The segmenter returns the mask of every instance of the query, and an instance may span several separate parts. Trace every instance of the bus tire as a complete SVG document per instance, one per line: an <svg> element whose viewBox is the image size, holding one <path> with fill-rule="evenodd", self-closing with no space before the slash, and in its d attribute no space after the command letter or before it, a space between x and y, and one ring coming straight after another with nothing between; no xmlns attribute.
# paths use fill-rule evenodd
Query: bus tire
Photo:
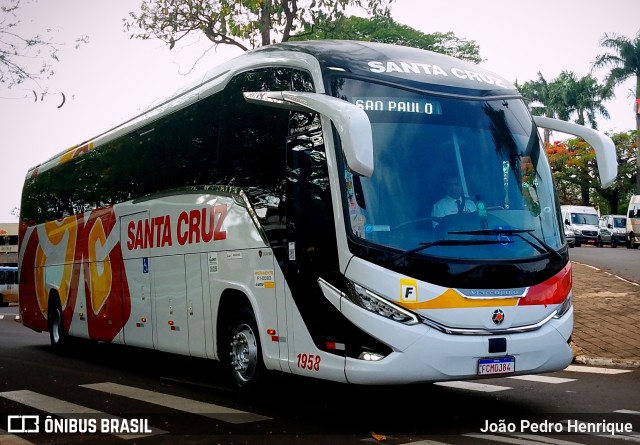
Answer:
<svg viewBox="0 0 640 445"><path fill-rule="evenodd" d="M63 314L60 302L58 296L52 296L49 301L48 320L48 328L50 336L50 342L53 349L57 351L62 351L68 340L68 335L65 330L64 325Z"/></svg>
<svg viewBox="0 0 640 445"><path fill-rule="evenodd" d="M262 351L257 324L253 311L247 307L242 307L236 313L229 325L229 336L228 340L229 350L229 354L227 361L234 383L237 389L244 391L248 391L258 387L266 371L262 358Z"/></svg>

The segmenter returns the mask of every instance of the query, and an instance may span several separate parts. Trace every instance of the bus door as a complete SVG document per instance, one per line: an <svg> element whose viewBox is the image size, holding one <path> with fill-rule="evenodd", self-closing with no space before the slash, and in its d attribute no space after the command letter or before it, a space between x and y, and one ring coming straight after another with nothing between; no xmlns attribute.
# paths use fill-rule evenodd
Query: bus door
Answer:
<svg viewBox="0 0 640 445"><path fill-rule="evenodd" d="M123 255L123 261L124 265L122 273L126 274L126 280L121 281L128 284L130 293L131 309L131 315L124 328L124 342L129 345L148 347L153 347L153 334L150 267L150 254L148 244L132 242L129 233L130 228L134 229L134 234L138 227L144 227L144 223L149 220L149 210L126 215L120 217L120 237Z"/></svg>
<svg viewBox="0 0 640 445"><path fill-rule="evenodd" d="M206 357L203 300L202 263L204 255L200 253L180 254L162 247L158 255L154 255L149 262L152 283L154 324L154 347L159 350L174 353L189 354ZM151 217L157 217L152 210Z"/></svg>
<svg viewBox="0 0 640 445"><path fill-rule="evenodd" d="M206 292L208 293L208 283L203 282L203 268L207 268L207 254L186 254L184 258L185 264L187 315L188 338L189 348L189 355L207 358L213 355L212 345L208 345L207 341L211 342L210 338L206 338L205 333L205 314L203 297L206 283ZM207 354L207 346L211 346L211 351ZM210 308L208 312L210 315Z"/></svg>
<svg viewBox="0 0 640 445"><path fill-rule="evenodd" d="M155 257L150 265L153 273L154 315L155 335L155 348L162 351L188 354L188 343L189 339L187 299L185 269L185 255L164 255Z"/></svg>
<svg viewBox="0 0 640 445"><path fill-rule="evenodd" d="M340 279L336 236L327 161L323 136L318 115L299 115L296 120L302 124L300 132L292 132L287 141L287 255L283 263L283 272L291 293L285 296L295 304L287 307L289 334L289 362L293 373L307 375L322 373L326 378L337 381L344 381L345 359L340 348L331 348L327 345L342 345L346 342L348 329L340 313L324 296L318 282L320 278L327 280Z"/></svg>

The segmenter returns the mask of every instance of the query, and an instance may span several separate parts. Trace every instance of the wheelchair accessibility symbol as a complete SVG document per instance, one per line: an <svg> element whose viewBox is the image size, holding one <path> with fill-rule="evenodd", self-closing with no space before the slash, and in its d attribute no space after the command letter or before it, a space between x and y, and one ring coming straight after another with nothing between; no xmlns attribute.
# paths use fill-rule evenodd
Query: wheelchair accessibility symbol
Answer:
<svg viewBox="0 0 640 445"><path fill-rule="evenodd" d="M143 257L143 273L146 274L147 274L149 269L148 268L148 257Z"/></svg>

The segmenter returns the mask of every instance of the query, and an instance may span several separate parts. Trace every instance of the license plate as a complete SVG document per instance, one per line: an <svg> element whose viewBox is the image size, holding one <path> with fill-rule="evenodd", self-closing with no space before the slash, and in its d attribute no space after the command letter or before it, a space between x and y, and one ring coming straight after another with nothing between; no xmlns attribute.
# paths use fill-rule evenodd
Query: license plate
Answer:
<svg viewBox="0 0 640 445"><path fill-rule="evenodd" d="M494 358L478 359L478 369L477 373L479 376L484 375L488 375L507 374L515 372L515 357L497 357L499 358Z"/></svg>

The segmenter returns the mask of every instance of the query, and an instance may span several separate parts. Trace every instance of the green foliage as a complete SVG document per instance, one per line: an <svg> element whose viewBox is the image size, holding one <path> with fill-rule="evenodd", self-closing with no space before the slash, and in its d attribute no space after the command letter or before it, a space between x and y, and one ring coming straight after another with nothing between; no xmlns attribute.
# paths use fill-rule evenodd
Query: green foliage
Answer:
<svg viewBox="0 0 640 445"><path fill-rule="evenodd" d="M628 200L634 189L635 179L635 158L636 148L635 143L636 131L627 131L610 135L615 145L618 165L618 176L614 183L609 187L605 189L601 187L594 150L581 139L575 138L549 145L546 150L553 173L561 203L590 205L597 204L601 212L610 213L618 213Z"/></svg>
<svg viewBox="0 0 640 445"><path fill-rule="evenodd" d="M558 77L548 82L539 71L538 80L528 81L521 85L516 82L516 86L525 99L529 102L532 114L561 119L567 121L575 114L577 124L584 125L587 120L593 129L597 129L596 113L608 119L610 115L602 103L613 96L613 90L606 85L600 85L596 79L589 74L579 79L572 71L562 71ZM583 184L580 192L582 201L588 201L589 187ZM544 128L544 140L545 146L549 147L551 131Z"/></svg>
<svg viewBox="0 0 640 445"><path fill-rule="evenodd" d="M575 73L565 70L556 78L549 82L544 78L542 74L538 73L538 80L525 82L522 86L516 85L523 97L531 103L538 104L532 107L532 114L555 118L567 121L575 114L577 123L584 126L587 121L593 129L597 129L596 114L609 118L609 114L602 102L613 97L612 89L605 85L601 85L591 74L578 79Z"/></svg>
<svg viewBox="0 0 640 445"><path fill-rule="evenodd" d="M372 17L389 16L389 6L392 0L198 0L147 0L142 2L140 13L130 12L130 20L125 22L126 30L141 30L132 34L134 38L147 39L154 37L166 42L171 47L191 33L202 33L215 44L228 44L236 46L244 50L273 43L288 41L293 33L311 29L314 23L329 23L343 18L346 7L358 7L366 10Z"/></svg>
<svg viewBox="0 0 640 445"><path fill-rule="evenodd" d="M626 132L617 133L611 136L616 148L618 167L618 176L613 186L609 189L596 189L596 192L606 198L612 190L618 191L620 199L617 208L613 203L610 207L610 211L618 213L625 214L630 196L635 194L635 189L637 170L637 166L634 161L637 155L637 144L638 130Z"/></svg>
<svg viewBox="0 0 640 445"><path fill-rule="evenodd" d="M395 22L392 18L382 16L370 18L351 16L328 22L317 22L304 31L292 36L290 40L309 40L332 39L369 41L413 47L445 54L475 63L480 63L482 60L479 54L479 47L475 41L458 38L451 32L426 34L408 26Z"/></svg>
<svg viewBox="0 0 640 445"><path fill-rule="evenodd" d="M558 78L554 80L554 92L559 95L558 101L564 104L566 113L576 116L575 122L583 126L587 121L592 129L597 129L596 113L607 119L611 117L603 104L604 101L610 99L613 95L613 90L605 85L601 85L593 76L589 74L578 79L574 72L568 71L562 71Z"/></svg>
<svg viewBox="0 0 640 445"><path fill-rule="evenodd" d="M538 80L527 81L521 86L517 81L515 85L522 95L530 104L532 114L541 116L552 117L558 117L563 111L562 105L557 99L561 96L554 91L555 85L546 80L542 73L538 72Z"/></svg>
<svg viewBox="0 0 640 445"><path fill-rule="evenodd" d="M640 194L640 33L639 31L633 39L621 35L613 34L605 34L600 42L601 46L613 51L598 56L593 65L594 68L611 68L606 80L609 88L613 89L613 87L620 84L630 78L635 77L636 82L635 93L636 132L636 155L635 190L637 194Z"/></svg>
<svg viewBox="0 0 640 445"><path fill-rule="evenodd" d="M558 85L553 82L549 83L539 71L538 73L538 79L534 81L526 81L523 85L519 85L517 81L515 85L522 95L529 103L530 108L533 115L544 116L552 118L559 118L567 121L569 114L567 106L561 100L561 95L558 90ZM550 130L544 128L544 142L547 146L550 141Z"/></svg>
<svg viewBox="0 0 640 445"><path fill-rule="evenodd" d="M620 84L632 77L640 78L640 31L634 39L615 34L605 34L600 42L601 46L612 50L612 53L607 53L597 56L593 66L595 68L611 68L607 81L610 86L615 86ZM640 97L640 85L637 81L636 88L636 98Z"/></svg>

